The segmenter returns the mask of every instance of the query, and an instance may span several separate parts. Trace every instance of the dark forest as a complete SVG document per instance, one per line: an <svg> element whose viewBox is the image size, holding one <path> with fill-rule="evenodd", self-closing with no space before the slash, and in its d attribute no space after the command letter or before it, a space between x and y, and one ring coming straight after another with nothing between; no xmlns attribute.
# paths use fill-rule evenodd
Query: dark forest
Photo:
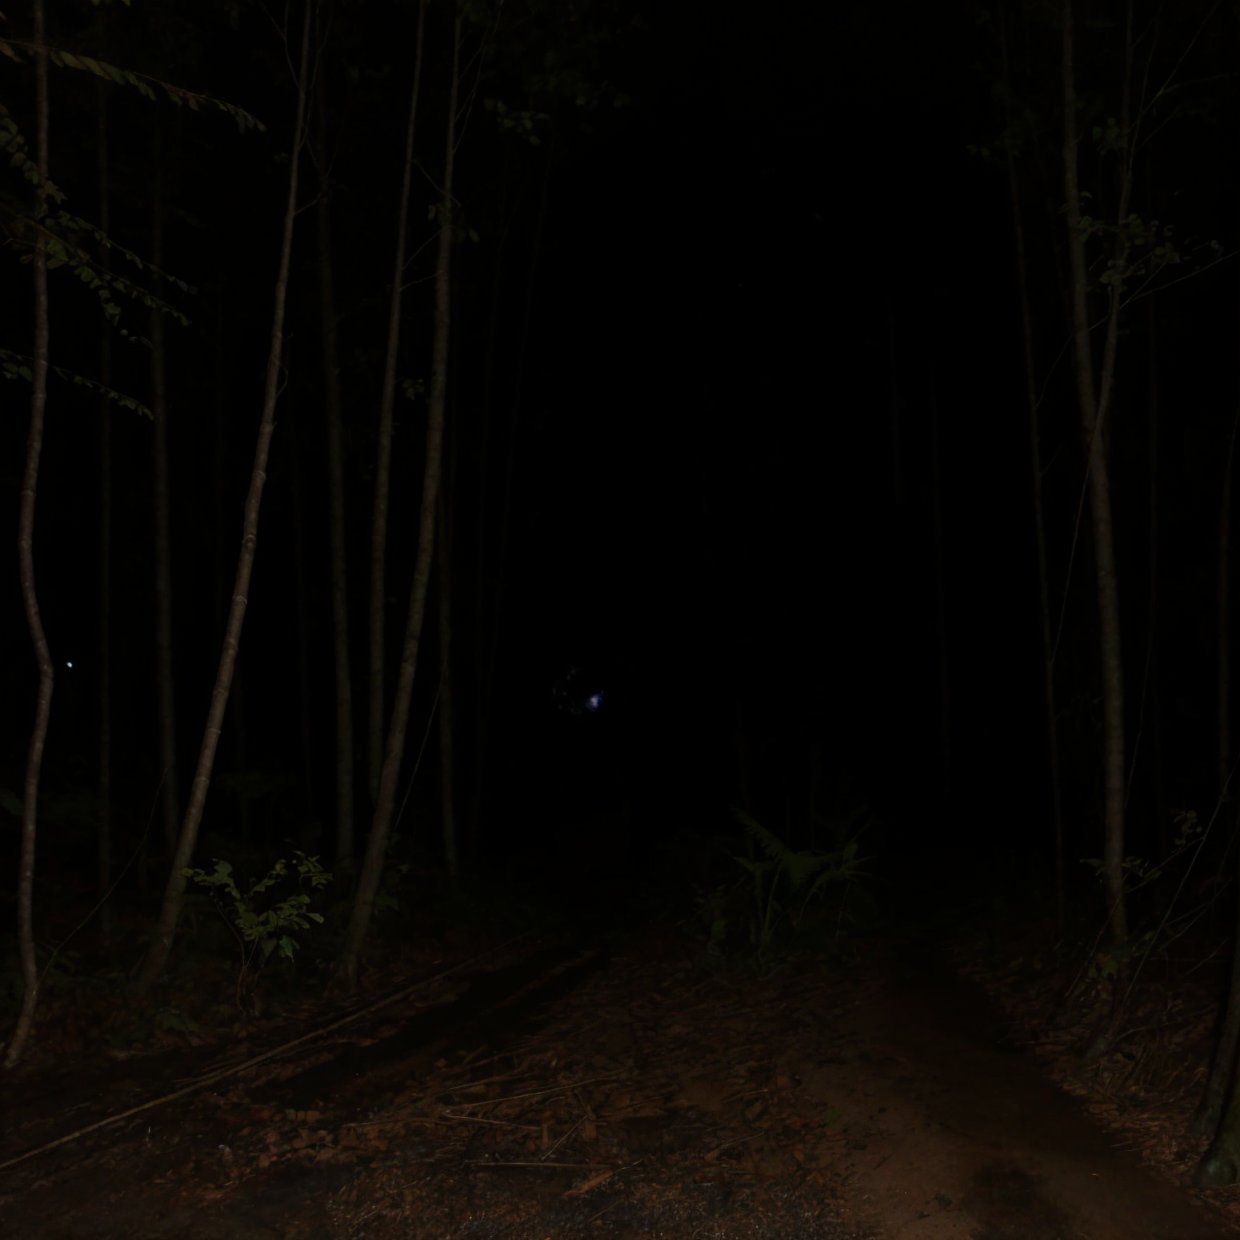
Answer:
<svg viewBox="0 0 1240 1240"><path fill-rule="evenodd" d="M1235 478L1240 406L1240 17L1234 5L1123 0L985 0L966 5L657 4L650 0L27 0L0 15L0 489L11 548L0 598L0 1184L0 1235L95 1236L1223 1236L1240 1230L1240 905Z"/></svg>

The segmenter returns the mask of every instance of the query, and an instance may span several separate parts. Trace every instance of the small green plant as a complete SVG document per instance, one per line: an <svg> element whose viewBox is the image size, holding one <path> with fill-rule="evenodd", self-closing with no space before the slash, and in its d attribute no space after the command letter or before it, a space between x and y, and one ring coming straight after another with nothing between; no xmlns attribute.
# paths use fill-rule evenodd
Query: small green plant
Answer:
<svg viewBox="0 0 1240 1240"><path fill-rule="evenodd" d="M1195 810L1174 810L1173 817L1176 829L1171 852L1163 861L1155 863L1141 857L1127 856L1122 861L1126 893L1132 894L1159 880L1167 868L1185 856L1196 851L1204 842L1205 831ZM1103 879L1104 861L1097 857L1081 857L1081 863L1091 870L1099 881Z"/></svg>
<svg viewBox="0 0 1240 1240"><path fill-rule="evenodd" d="M288 962L294 961L300 943L291 932L308 929L312 923L323 924L323 916L310 908L314 895L331 883L332 875L321 866L320 859L295 850L291 866L283 859L277 860L265 877L253 883L243 893L237 885L231 863L216 858L213 870L185 869L184 876L211 894L237 940L240 958L236 989L236 999L239 1010L245 1011L263 967L273 955ZM298 889L280 900L269 894L285 879L295 874Z"/></svg>
<svg viewBox="0 0 1240 1240"><path fill-rule="evenodd" d="M1111 993L1113 1006L1111 1026L1100 1034L1087 1053L1087 1059L1102 1054L1111 1044L1113 1027L1146 961L1157 953L1165 953L1170 943L1184 931L1174 929L1171 920L1176 898L1183 885L1182 877L1178 886L1170 880L1179 873L1186 878L1207 833L1194 810L1178 810L1173 813L1175 832L1170 853L1159 863L1136 856L1123 857L1121 864L1126 899L1142 901L1143 916L1130 916L1131 931L1126 943L1102 945L1107 925L1101 925L1070 988L1068 994L1096 994L1103 991ZM1091 870L1101 886L1104 878L1104 862L1100 857L1081 858L1081 863ZM1149 918L1151 924L1139 931L1135 927L1139 919ZM1120 999L1114 990L1122 985L1124 994Z"/></svg>
<svg viewBox="0 0 1240 1240"><path fill-rule="evenodd" d="M832 851L817 849L795 850L743 810L735 809L734 814L754 848L750 856L734 854L731 859L745 871L747 879L729 888L721 888L704 899L700 911L706 920L711 951L719 955L736 936L738 919L742 922L751 946L762 968L769 965L777 948L786 947L806 920L811 904L820 903L831 886L851 886L864 876L864 863L855 837Z"/></svg>

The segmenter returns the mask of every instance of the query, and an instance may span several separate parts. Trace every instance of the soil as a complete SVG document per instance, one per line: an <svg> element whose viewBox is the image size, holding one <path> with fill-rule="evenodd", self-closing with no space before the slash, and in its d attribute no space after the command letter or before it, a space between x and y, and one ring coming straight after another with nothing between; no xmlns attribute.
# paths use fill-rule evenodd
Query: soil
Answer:
<svg viewBox="0 0 1240 1240"><path fill-rule="evenodd" d="M527 939L475 959L423 964L380 1004L302 1014L302 1024L224 1049L208 1064L203 1049L58 1076L30 1075L0 1085L0 1237L75 1238L460 1238L633 1237L840 1240L1206 1240L1240 1233L1237 1189L1199 1192L1184 1185L1182 1167L1157 1167L1123 1139L1089 1113L1106 1105L1070 1096L1054 1079L1056 1067L1012 1040L1012 1021L948 953L906 933L854 944L844 960L789 962L773 974L707 960L704 946L667 927L629 935L611 948L564 938ZM130 1114L47 1149L49 1142L126 1112Z"/></svg>

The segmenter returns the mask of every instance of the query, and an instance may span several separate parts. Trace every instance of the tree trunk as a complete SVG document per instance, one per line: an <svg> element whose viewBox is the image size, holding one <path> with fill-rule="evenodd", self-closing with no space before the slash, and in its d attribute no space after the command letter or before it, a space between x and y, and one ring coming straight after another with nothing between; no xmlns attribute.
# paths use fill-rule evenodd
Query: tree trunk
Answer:
<svg viewBox="0 0 1240 1240"><path fill-rule="evenodd" d="M1203 1096L1190 1127L1194 1136L1205 1137L1217 1133L1214 1143L1198 1170L1198 1183L1234 1184L1240 1163L1240 1115L1237 1111L1236 1088L1232 1083L1232 1098L1224 1131L1218 1127L1228 1096L1228 1086L1234 1077L1237 1051L1240 1046L1240 908L1238 906L1227 1002ZM1213 1176L1221 1175L1229 1161L1232 1166L1227 1179L1202 1179L1202 1175Z"/></svg>
<svg viewBox="0 0 1240 1240"><path fill-rule="evenodd" d="M112 867L113 861L111 663L111 551L113 506L111 405L106 393L98 401L99 484L97 546L98 561L97 598L98 617L96 871L96 889L99 912L99 942L106 953L111 948L113 937ZM107 111L109 84L96 81L96 156L99 228L104 237L110 236L111 220L110 175ZM107 391L112 389L111 330L106 325L100 336L100 382ZM106 276L110 266L109 246L100 245L97 260ZM103 20L97 14L96 31L102 45Z"/></svg>
<svg viewBox="0 0 1240 1240"><path fill-rule="evenodd" d="M1160 857L1168 857L1173 849L1172 818L1167 801L1162 744L1162 707L1159 648L1160 582L1160 485L1159 462L1161 456L1157 318L1155 297L1148 299L1147 379L1146 386L1148 418L1148 576L1146 684L1142 714L1149 737L1148 747L1152 763L1151 779L1155 833Z"/></svg>
<svg viewBox="0 0 1240 1240"><path fill-rule="evenodd" d="M1235 1061L1237 1048L1240 1044L1240 908L1238 908L1227 1004L1207 1086L1192 1126L1195 1135L1205 1135L1215 1130L1212 1143L1196 1169L1194 1183L1199 1187L1233 1185L1240 1179L1240 1082L1237 1078Z"/></svg>
<svg viewBox="0 0 1240 1240"><path fill-rule="evenodd" d="M1104 838L1102 873L1105 888L1110 939L1117 963L1122 969L1128 938L1123 862L1125 850L1124 689L1118 586L1110 479L1105 445L1106 420L1113 400L1122 284L1117 279L1110 287L1101 377L1096 388L1088 306L1088 275L1079 183L1073 45L1072 0L1065 0L1063 45L1064 129L1064 168L1075 379L1088 477L1099 619L1103 706ZM1131 166L1127 163L1122 173L1117 221L1126 221L1131 193ZM1113 272L1123 273L1129 252L1121 232L1116 241ZM1126 75L1121 123L1126 139L1129 132ZM1132 48L1129 27L1127 48Z"/></svg>
<svg viewBox="0 0 1240 1240"><path fill-rule="evenodd" d="M306 518L300 449L294 411L291 406L288 412L289 433L285 441L288 451L293 518L292 555L294 574L294 614L292 618L295 638L299 717L298 722L301 769L299 782L302 803L300 807L302 848L311 854L319 850L318 833L313 721L315 717L311 668L311 636L309 619L314 610L307 581L305 535Z"/></svg>
<svg viewBox="0 0 1240 1240"><path fill-rule="evenodd" d="M1231 751L1230 710L1229 573L1230 515L1235 446L1240 419L1239 409L1229 437L1221 498L1218 561L1218 720L1218 795L1220 807L1230 802ZM1233 1080L1240 1041L1240 907L1238 903L1233 938L1233 954L1226 1006L1202 1100L1191 1124L1195 1136L1214 1134L1224 1110L1229 1083ZM1198 1170L1198 1184L1234 1184L1240 1165L1240 1115L1234 1098L1227 1108L1227 1119ZM1229 815L1234 833L1236 817Z"/></svg>
<svg viewBox="0 0 1240 1240"><path fill-rule="evenodd" d="M1226 455L1220 506L1217 575L1217 794L1221 803L1230 800L1229 788L1233 758L1231 717L1230 624L1230 543L1233 477L1237 430L1240 425L1240 409L1233 421Z"/></svg>
<svg viewBox="0 0 1240 1240"><path fill-rule="evenodd" d="M408 211L411 194L414 143L421 78L426 0L419 0L414 67L407 124L389 310L387 339L376 448L376 462L372 517L369 629L368 774L372 806L377 797L383 756L383 729L385 702L385 599L385 567L394 408L408 227Z"/></svg>
<svg viewBox="0 0 1240 1240"><path fill-rule="evenodd" d="M395 802L431 574L443 446L451 304L451 261L454 232L454 205L453 194L461 21L458 16L454 27L452 71L448 105L436 283L431 383L428 411L424 478L419 517L417 550L399 676L373 819L339 969L339 979L349 991L356 987L361 949L369 927L395 812Z"/></svg>
<svg viewBox="0 0 1240 1240"><path fill-rule="evenodd" d="M926 399L929 406L931 507L935 581L935 627L939 698L939 768L941 807L945 813L953 806L952 753L951 745L952 723L951 669L948 619L944 503L941 462L941 422L932 368L928 374Z"/></svg>
<svg viewBox="0 0 1240 1240"><path fill-rule="evenodd" d="M171 515L166 378L166 339L164 313L158 305L150 311L150 395L153 424L153 512L156 690L162 825L168 856L176 849L180 812L176 733L173 653ZM152 243L153 291L158 295L164 259L165 205L161 167L162 159L160 132L157 123L154 157L156 171L152 205Z"/></svg>
<svg viewBox="0 0 1240 1240"><path fill-rule="evenodd" d="M1236 1078L1237 1051L1240 1047L1240 907L1238 903L1233 940L1233 952L1226 1007L1202 1101L1193 1119L1192 1130L1197 1137L1214 1134L1213 1144L1197 1170L1197 1184L1233 1184L1240 1176L1240 1082ZM1238 406L1229 440L1220 513L1219 578L1219 669L1218 770L1220 804L1228 798L1231 773L1229 642L1228 638L1229 558L1231 495L1237 432L1240 427L1240 410ZM1226 1119L1219 1126L1226 1102Z"/></svg>
<svg viewBox="0 0 1240 1240"><path fill-rule="evenodd" d="M307 83L309 79L311 6L307 3L302 26L294 133L290 162L290 174L274 300L271 335L262 410L249 489L245 506L242 538L225 635L190 796L165 891L157 931L139 975L139 988L146 990L162 975L169 957L181 911L186 883L185 871L190 864L202 818L238 654L256 550L261 503L275 421L274 416L281 383L285 311L297 200L299 159L305 136Z"/></svg>
<svg viewBox="0 0 1240 1240"><path fill-rule="evenodd" d="M1038 389L1034 351L1033 318L1029 289L1027 251L1019 182L1012 141L1004 143L1013 232L1020 313L1026 412L1028 426L1033 513L1038 584L1043 683L1043 701L1052 825L1053 865L1057 929L1063 931L1066 915L1062 789L1055 677L1055 651L1048 569ZM1000 6L1001 38L1005 100L1010 101L1012 95L1008 37L1004 6ZM1010 131L1013 123L1009 106L1005 108L1006 127Z"/></svg>
<svg viewBox="0 0 1240 1240"><path fill-rule="evenodd" d="M54 685L54 667L42 622L34 572L33 536L40 457L43 445L49 363L50 335L47 244L42 225L48 207L50 107L44 0L34 0L32 17L35 48L36 103L36 160L35 215L38 223L33 254L34 329L30 419L19 503L18 545L20 584L27 625L39 672L36 707L25 771L17 897L17 940L23 984L22 1001L14 1031L5 1051L4 1068L16 1066L33 1025L39 991L33 922L33 892L40 776Z"/></svg>
<svg viewBox="0 0 1240 1240"><path fill-rule="evenodd" d="M229 291L222 274L217 291L215 342L216 350L214 404L212 426L212 484L210 489L212 509L212 617L214 631L223 634L227 623L230 582L236 566L227 558L226 545L231 533L231 519L225 514L231 505L231 478L227 465L231 444L228 433L232 399L229 372L230 350L228 304ZM227 724L232 740L232 769L239 774L249 771L245 702L245 659L239 650L234 671L227 711ZM233 794L236 836L243 848L250 845L250 798L240 788Z"/></svg>
<svg viewBox="0 0 1240 1240"><path fill-rule="evenodd" d="M450 499L446 489L441 493L438 535L438 611L440 646L439 728L441 768L441 814L442 842L445 868L454 886L459 878L459 852L455 808L455 749L454 742L455 710L452 669L452 555L450 517Z"/></svg>
<svg viewBox="0 0 1240 1240"><path fill-rule="evenodd" d="M337 323L335 303L333 250L331 236L330 185L322 184L317 209L320 290L320 314L326 430L329 539L329 560L335 700L335 869L338 877L349 883L356 868L354 817L354 746L352 680L349 634L344 469L343 419L339 375ZM318 98L321 134L326 120L325 91L321 78ZM320 153L320 168L326 177L325 151Z"/></svg>

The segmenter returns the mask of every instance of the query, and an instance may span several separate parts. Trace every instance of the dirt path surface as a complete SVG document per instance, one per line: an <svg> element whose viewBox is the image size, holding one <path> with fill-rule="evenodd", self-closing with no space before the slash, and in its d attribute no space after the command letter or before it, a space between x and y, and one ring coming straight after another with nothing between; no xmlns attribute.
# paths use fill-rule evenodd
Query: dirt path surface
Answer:
<svg viewBox="0 0 1240 1240"><path fill-rule="evenodd" d="M704 966L701 949L670 934L649 934L606 957L585 945L542 946L478 976L411 993L378 1013L172 1102L0 1171L0 1236L75 1240L131 1237L250 1238L615 1237L843 1240L1205 1240L1237 1234L1216 1204L1156 1178L1041 1075L1034 1059L1003 1045L997 1016L977 990L916 949L891 942L866 946L848 966L798 965L769 978ZM85 1089L66 1107L65 1081L52 1119L30 1108L30 1084L4 1086L4 1157L95 1118ZM111 1109L142 1094L133 1082L98 1094Z"/></svg>
<svg viewBox="0 0 1240 1240"><path fill-rule="evenodd" d="M899 1240L1205 1240L1236 1234L1229 1221L1191 1190L1157 1179L1086 1114L1081 1104L1049 1084L1033 1057L1004 1044L999 1016L975 985L961 981L916 947L883 952L855 1010L855 1052L822 1082L856 1141L847 1158L850 1209L873 1223L878 1235Z"/></svg>

